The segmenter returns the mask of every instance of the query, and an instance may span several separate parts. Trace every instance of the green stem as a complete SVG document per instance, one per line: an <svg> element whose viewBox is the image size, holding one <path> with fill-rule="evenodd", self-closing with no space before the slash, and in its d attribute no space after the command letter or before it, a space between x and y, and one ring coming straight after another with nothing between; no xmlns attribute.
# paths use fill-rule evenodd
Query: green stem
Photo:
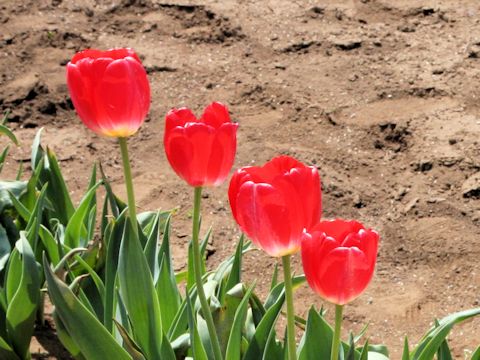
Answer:
<svg viewBox="0 0 480 360"><path fill-rule="evenodd" d="M335 329L331 352L331 360L338 360L339 350L340 346L341 328L343 316L343 305L335 305Z"/></svg>
<svg viewBox="0 0 480 360"><path fill-rule="evenodd" d="M201 268L201 258L199 241L200 212L202 187L195 187L194 192L194 201L193 224L192 242L193 254L193 262L197 292L200 302L203 314L207 325L214 354L214 360L222 360L222 354L213 319L205 294L203 286Z"/></svg>
<svg viewBox="0 0 480 360"><path fill-rule="evenodd" d="M123 137L119 137L119 141L121 152L124 171L124 175L127 192L128 200L128 209L133 230L137 239L138 239L138 229L136 213L136 207L133 186L132 176L127 144L127 139Z"/></svg>
<svg viewBox="0 0 480 360"><path fill-rule="evenodd" d="M293 293L291 273L290 259L291 255L287 255L282 257L284 273L284 277L285 291L287 306L287 327L288 349L288 360L296 360L296 346L295 325L294 312Z"/></svg>

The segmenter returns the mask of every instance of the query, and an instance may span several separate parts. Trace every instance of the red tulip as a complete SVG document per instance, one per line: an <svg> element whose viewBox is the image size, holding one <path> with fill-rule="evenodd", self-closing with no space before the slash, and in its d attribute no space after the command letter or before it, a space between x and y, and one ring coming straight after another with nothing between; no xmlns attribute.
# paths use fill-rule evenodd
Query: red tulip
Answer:
<svg viewBox="0 0 480 360"><path fill-rule="evenodd" d="M146 72L134 50L118 48L105 51L91 49L78 52L67 65L67 82L71 98L78 115L87 127L99 134L114 137L126 137L135 133L142 124L149 110L150 98L150 88Z"/></svg>
<svg viewBox="0 0 480 360"><path fill-rule="evenodd" d="M323 221L314 226L310 231L304 233L301 250L303 266L307 280L311 288L326 300L338 305L343 305L355 299L365 290L372 278L376 261L379 236L374 230L366 229L361 223L354 221L334 220L332 221Z"/></svg>
<svg viewBox="0 0 480 360"><path fill-rule="evenodd" d="M251 239L258 246L272 256L278 257L292 254L298 251L300 247L303 229L308 229L319 221L321 213L321 201L320 178L316 167L306 166L293 158L286 156L279 156L268 162L262 167L245 167L236 171L231 180L229 190L229 200L233 215L240 227Z"/></svg>
<svg viewBox="0 0 480 360"><path fill-rule="evenodd" d="M202 186L217 186L224 182L233 164L236 151L236 135L238 124L231 122L227 107L219 102L214 102L205 108L204 113L198 120L189 108L171 109L166 116L165 122L164 145L167 158L175 172L190 185L195 187Z"/></svg>

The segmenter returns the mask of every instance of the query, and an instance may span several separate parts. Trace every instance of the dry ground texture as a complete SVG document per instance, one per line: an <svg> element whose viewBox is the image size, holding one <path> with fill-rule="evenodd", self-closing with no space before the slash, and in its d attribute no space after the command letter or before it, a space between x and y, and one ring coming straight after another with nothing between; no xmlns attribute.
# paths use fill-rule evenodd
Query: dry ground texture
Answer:
<svg viewBox="0 0 480 360"><path fill-rule="evenodd" d="M0 0L0 110L12 109L8 120L23 143L13 154L2 176L13 176L21 161L28 167L29 147L38 128L45 127L43 141L56 151L74 197L77 201L85 188L93 160L101 161L120 194L124 194L119 153L114 141L96 136L85 128L74 114L65 83L65 64L76 51L86 48L133 47L140 55L148 71L152 89L152 104L149 117L137 136L130 139L137 196L141 210L179 207L173 222L173 252L177 269L183 269L190 229L191 190L177 178L166 162L162 142L165 113L172 107L187 106L199 113L206 104L216 99L229 105L233 119L240 123L236 166L261 164L277 154L289 154L318 167L322 177L324 218L357 218L380 232L381 245L375 278L365 294L346 308L346 328L358 331L369 321L368 335L372 343L383 342L390 347L393 359L398 359L405 333L414 344L437 316L480 305L480 98L480 2L476 0L262 0L163 1L159 0ZM225 186L205 191L203 223L215 229L209 252L208 264L212 268L233 251L239 235L230 213ZM246 279L257 279L260 291L266 292L275 261L259 251L248 253L245 265ZM472 350L480 341L480 318L455 329L451 341L456 359L463 359L464 349ZM51 343L52 331L38 330L39 341L32 345L37 358L68 358ZM323 304L306 286L297 291L296 307L304 315L311 303ZM295 258L296 272L302 272L298 254Z"/></svg>

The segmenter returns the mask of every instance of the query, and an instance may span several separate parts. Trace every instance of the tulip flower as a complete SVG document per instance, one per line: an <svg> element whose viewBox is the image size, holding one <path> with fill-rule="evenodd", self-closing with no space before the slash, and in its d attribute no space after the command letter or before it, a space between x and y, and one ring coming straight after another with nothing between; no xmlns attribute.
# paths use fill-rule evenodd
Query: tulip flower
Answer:
<svg viewBox="0 0 480 360"><path fill-rule="evenodd" d="M266 163L263 167L244 167L235 172L231 180L229 190L229 200L234 218L243 230L255 244L267 252L270 256L282 257L285 283L285 293L287 305L287 320L288 358L292 360L296 359L295 331L293 297L290 263L290 256L299 250L304 229L308 229L319 221L321 213L321 199L320 178L316 168L305 165L289 156L279 156Z"/></svg>
<svg viewBox="0 0 480 360"><path fill-rule="evenodd" d="M354 221L334 220L320 222L311 229L304 233L301 250L303 266L306 278L311 288L322 297L336 305L336 327L334 341L332 345L332 360L337 360L340 335L343 306L358 297L365 290L372 278L376 262L379 236L374 230L366 229L361 223Z"/></svg>
<svg viewBox="0 0 480 360"><path fill-rule="evenodd" d="M104 51L91 49L82 51L76 54L67 65L67 83L71 98L78 115L88 128L101 135L113 137L127 137L136 133L143 122L148 112L150 103L150 88L146 73L139 58L132 49L123 48Z"/></svg>
<svg viewBox="0 0 480 360"><path fill-rule="evenodd" d="M166 116L165 122L164 147L167 158L175 172L190 185L194 188L194 197L192 241L193 263L196 287L198 296L211 340L214 360L222 360L221 349L211 311L203 288L199 239L201 196L202 186L218 186L224 182L233 164L236 151L236 135L238 124L232 123L226 106L218 102L214 102L206 107L201 117L197 119L191 110L186 108L172 109Z"/></svg>
<svg viewBox="0 0 480 360"><path fill-rule="evenodd" d="M321 202L320 179L317 169L311 166L307 166L289 156L279 156L266 163L263 167L245 167L236 171L231 180L229 190L229 200L233 216L241 228L255 244L272 256L279 257L296 253L300 248L303 230L310 228L320 220L321 210Z"/></svg>
<svg viewBox="0 0 480 360"><path fill-rule="evenodd" d="M238 124L231 122L227 107L219 102L214 102L205 108L203 115L198 120L188 108L173 109L166 115L165 124L164 145L167 158L175 172L191 186L217 186L224 182L233 164L236 151L236 135Z"/></svg>
<svg viewBox="0 0 480 360"><path fill-rule="evenodd" d="M150 103L150 88L146 73L137 54L130 48L119 48L105 51L90 49L82 51L76 54L67 65L67 83L71 98L78 115L87 127L101 135L118 138L121 150L128 198L128 206L134 232L138 239L135 203L132 179L126 137L135 134L143 122L148 112Z"/></svg>

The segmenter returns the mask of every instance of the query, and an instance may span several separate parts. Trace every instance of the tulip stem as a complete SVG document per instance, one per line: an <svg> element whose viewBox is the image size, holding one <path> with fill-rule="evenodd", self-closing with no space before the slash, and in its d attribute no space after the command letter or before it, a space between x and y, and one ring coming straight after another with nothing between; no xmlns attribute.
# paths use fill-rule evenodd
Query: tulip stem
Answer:
<svg viewBox="0 0 480 360"><path fill-rule="evenodd" d="M286 297L287 307L287 329L288 351L288 360L296 360L296 346L295 325L294 312L293 291L291 274L291 270L290 259L291 255L282 256L284 275L285 293Z"/></svg>
<svg viewBox="0 0 480 360"><path fill-rule="evenodd" d="M201 205L201 199L202 187L194 187L194 199L193 222L192 242L193 254L193 260L195 279L198 297L199 298L203 315L206 322L209 333L215 360L222 360L222 354L219 342L209 304L208 304L204 290L202 279L201 266L201 256L199 242L200 211Z"/></svg>
<svg viewBox="0 0 480 360"><path fill-rule="evenodd" d="M331 360L338 360L339 350L340 346L341 328L343 316L343 305L335 305L335 329L331 352Z"/></svg>
<svg viewBox="0 0 480 360"><path fill-rule="evenodd" d="M128 202L128 209L133 230L136 237L138 240L138 229L136 213L136 208L132 178L131 169L128 151L127 140L125 137L118 138L121 151L123 165L124 171L124 175L127 192Z"/></svg>

